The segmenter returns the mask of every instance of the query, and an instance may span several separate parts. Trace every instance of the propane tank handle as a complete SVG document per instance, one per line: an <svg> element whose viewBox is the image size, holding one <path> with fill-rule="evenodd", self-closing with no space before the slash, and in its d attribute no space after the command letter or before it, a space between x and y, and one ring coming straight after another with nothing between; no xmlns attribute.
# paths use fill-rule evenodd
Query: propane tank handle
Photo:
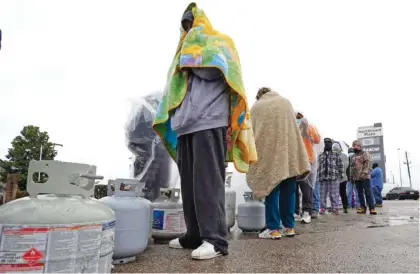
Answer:
<svg viewBox="0 0 420 274"><path fill-rule="evenodd" d="M136 197L138 193L137 189L140 185L138 181L130 179L124 179L118 178L114 180L115 185L114 196L121 197ZM125 187L126 185L130 186L127 190Z"/></svg>
<svg viewBox="0 0 420 274"><path fill-rule="evenodd" d="M115 181L113 180L108 180L107 189L107 196L111 196L114 195L115 185ZM112 186L114 186L114 190L112 190Z"/></svg>
<svg viewBox="0 0 420 274"><path fill-rule="evenodd" d="M179 201L180 197L180 189L178 188L172 188L170 191L170 201L175 202L173 203L177 203Z"/></svg>
<svg viewBox="0 0 420 274"><path fill-rule="evenodd" d="M228 188L231 188L231 184L232 174L228 174L226 177L226 178L225 182Z"/></svg>
<svg viewBox="0 0 420 274"><path fill-rule="evenodd" d="M72 195L80 195L87 199L94 195L95 179L103 179L103 176L96 176L96 166L84 164L49 160L40 160L42 161L31 160L29 164L27 180L27 190L30 196L34 197L39 194L49 194ZM44 182L34 182L33 178L35 173L45 173L48 179Z"/></svg>
<svg viewBox="0 0 420 274"><path fill-rule="evenodd" d="M83 178L96 180L100 180L104 179L104 176L96 175L86 173L84 174L79 174L79 177Z"/></svg>
<svg viewBox="0 0 420 274"><path fill-rule="evenodd" d="M169 201L177 203L179 201L180 197L180 189L178 188L161 188L160 191L160 199L168 199Z"/></svg>
<svg viewBox="0 0 420 274"><path fill-rule="evenodd" d="M243 195L245 200L246 201L252 201L253 199L253 193L249 191L246 192L245 191Z"/></svg>

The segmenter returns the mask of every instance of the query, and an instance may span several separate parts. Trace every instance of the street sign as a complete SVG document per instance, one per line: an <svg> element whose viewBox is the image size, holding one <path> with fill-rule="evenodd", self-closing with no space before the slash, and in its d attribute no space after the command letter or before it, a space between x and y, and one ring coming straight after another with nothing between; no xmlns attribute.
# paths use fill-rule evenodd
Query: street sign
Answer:
<svg viewBox="0 0 420 274"><path fill-rule="evenodd" d="M359 127L357 130L357 137L358 139L362 138L377 137L383 136L382 127Z"/></svg>

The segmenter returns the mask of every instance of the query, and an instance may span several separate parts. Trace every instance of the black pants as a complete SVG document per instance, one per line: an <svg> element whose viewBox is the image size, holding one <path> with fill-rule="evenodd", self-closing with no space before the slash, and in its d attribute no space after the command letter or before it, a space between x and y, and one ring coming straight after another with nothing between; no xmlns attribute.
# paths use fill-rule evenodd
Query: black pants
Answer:
<svg viewBox="0 0 420 274"><path fill-rule="evenodd" d="M180 238L180 244L185 248L190 248L195 249L201 245L202 241L206 241L214 245L216 250L225 255L228 253L228 243L226 238L228 233L225 216L225 160L227 144L226 139L226 127L206 130L180 136L178 139L177 154L177 162L181 180L181 189L184 213L187 231L185 235Z"/></svg>
<svg viewBox="0 0 420 274"><path fill-rule="evenodd" d="M347 181L345 181L340 183L340 193L342 204L344 209L347 209L348 207L347 189Z"/></svg>
<svg viewBox="0 0 420 274"><path fill-rule="evenodd" d="M313 211L313 190L311 186L307 183L302 181L297 181L296 193L295 210L295 214L299 215L304 212L306 211L307 212L311 215ZM302 212L300 212L300 198L299 187L300 187L302 195Z"/></svg>

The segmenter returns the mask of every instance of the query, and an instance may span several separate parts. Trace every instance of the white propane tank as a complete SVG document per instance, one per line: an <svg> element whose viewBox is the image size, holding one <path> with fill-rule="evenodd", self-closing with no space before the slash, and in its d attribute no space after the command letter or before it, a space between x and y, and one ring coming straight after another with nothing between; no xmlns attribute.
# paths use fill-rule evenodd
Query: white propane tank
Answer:
<svg viewBox="0 0 420 274"><path fill-rule="evenodd" d="M152 209L153 213L152 220L152 237L156 243L165 243L170 240L177 238L185 234L186 230L185 222L184 218L183 205L179 202L180 198L180 189L173 188L175 189L161 189L161 193L159 198L152 203Z"/></svg>
<svg viewBox="0 0 420 274"><path fill-rule="evenodd" d="M245 192L244 194L245 202L238 205L238 226L242 231L247 232L258 232L262 230L265 226L265 205L261 201L255 200L254 201L252 192Z"/></svg>
<svg viewBox="0 0 420 274"><path fill-rule="evenodd" d="M236 193L231 187L231 182L232 174L230 173L229 172L226 178L225 197L225 206L226 222L228 230L229 230L234 226L235 222L236 202Z"/></svg>
<svg viewBox="0 0 420 274"><path fill-rule="evenodd" d="M0 250L0 272L41 273L56 273L60 272L75 273L111 273L114 241L115 214L110 208L94 199L90 198L94 191L95 179L104 179L96 174L96 167L91 165L45 160L43 161L31 161L28 168L27 190L30 196L15 200L0 207L0 221L1 237ZM45 182L36 183L32 180L35 173L47 174L48 178Z"/></svg>
<svg viewBox="0 0 420 274"><path fill-rule="evenodd" d="M151 204L148 200L138 197L140 185L138 181L127 179L108 180L108 196L100 199L99 201L105 204L114 210L116 216L115 235L115 248L113 256L113 264L120 264L130 262L135 260L135 256L145 250L147 246L150 233ZM111 187L113 185L115 186L113 191Z"/></svg>

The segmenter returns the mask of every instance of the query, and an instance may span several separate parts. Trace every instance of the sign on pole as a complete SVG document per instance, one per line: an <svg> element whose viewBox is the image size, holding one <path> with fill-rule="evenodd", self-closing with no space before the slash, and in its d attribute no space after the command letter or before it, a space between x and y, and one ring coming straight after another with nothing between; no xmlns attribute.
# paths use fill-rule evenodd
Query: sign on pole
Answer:
<svg viewBox="0 0 420 274"><path fill-rule="evenodd" d="M381 123L376 123L372 126L367 126L357 128L357 139L361 142L362 150L369 152L371 157L372 163L377 163L382 170L384 178L383 179L386 183L386 171L385 169L386 159L384 151L383 132L383 128Z"/></svg>

